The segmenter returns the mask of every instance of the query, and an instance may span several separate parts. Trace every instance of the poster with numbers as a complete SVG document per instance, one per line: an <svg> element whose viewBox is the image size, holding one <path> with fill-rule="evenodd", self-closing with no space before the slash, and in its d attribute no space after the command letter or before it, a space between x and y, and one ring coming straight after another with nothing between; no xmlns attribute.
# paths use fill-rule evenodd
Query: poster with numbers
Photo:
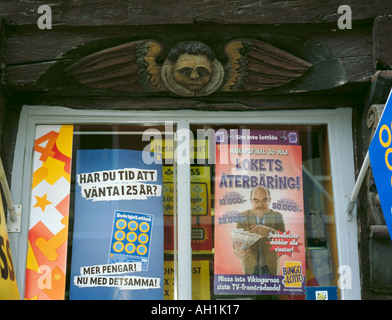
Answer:
<svg viewBox="0 0 392 320"><path fill-rule="evenodd" d="M144 164L141 151L114 149L104 149L102 150L78 150L76 154L75 209L74 217L70 290L70 299L98 299L102 300L119 299L145 300L150 299L163 299L163 217L162 194L162 165L154 164Z"/></svg>
<svg viewBox="0 0 392 320"><path fill-rule="evenodd" d="M282 130L232 130L225 135L217 135L215 178L215 244L214 267L214 294L230 294L253 295L265 294L272 295L288 294L293 295L303 295L305 280L305 244L302 163L302 154L298 131Z"/></svg>

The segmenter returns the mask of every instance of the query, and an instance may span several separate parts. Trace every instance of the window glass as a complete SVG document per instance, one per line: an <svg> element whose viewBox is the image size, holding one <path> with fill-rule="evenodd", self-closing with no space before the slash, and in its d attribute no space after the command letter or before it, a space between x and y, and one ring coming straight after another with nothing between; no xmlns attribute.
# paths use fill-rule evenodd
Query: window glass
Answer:
<svg viewBox="0 0 392 320"><path fill-rule="evenodd" d="M226 145L217 143L216 148L210 146L210 152L216 152L213 163L194 165L200 171L208 169L210 173L210 186L211 194L203 199L191 199L195 202L211 201L211 218L202 221L193 210L192 239L194 274L203 271L202 264L209 273L209 281L202 277L193 277L193 296L197 299L198 291L210 287L210 299L305 299L304 286L337 286L337 255L330 168L326 126L254 126L246 125L236 126L230 125L200 126L191 126L195 137L199 137L202 132L214 133L218 137L233 138L228 145L227 154L221 150ZM246 241L252 241L257 229L250 230L253 224L263 224L269 228L266 237L260 237L243 256L234 254L234 243L239 243L247 248ZM282 224L262 221L251 212L269 205L270 212L280 212L283 219ZM249 141L234 139L235 135L246 136L259 140ZM209 251L200 251L201 243L210 243ZM260 188L253 189L256 185L268 187L268 195ZM291 139L298 139L293 146L286 142ZM227 165L221 163L225 155L229 160ZM260 258L255 252L263 252L264 257ZM272 213L263 218L271 221ZM270 269L261 271L260 264ZM276 132L277 140L271 140ZM275 271L270 267L268 263L273 264ZM206 230L204 237L200 229ZM256 194L251 195L251 190L255 190ZM247 218L243 215L248 212Z"/></svg>

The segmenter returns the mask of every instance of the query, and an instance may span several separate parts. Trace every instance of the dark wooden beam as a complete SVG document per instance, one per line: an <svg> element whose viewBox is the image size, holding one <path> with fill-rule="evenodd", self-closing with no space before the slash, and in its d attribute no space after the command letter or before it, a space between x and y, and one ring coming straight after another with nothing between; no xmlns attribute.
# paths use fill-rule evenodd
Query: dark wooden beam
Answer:
<svg viewBox="0 0 392 320"><path fill-rule="evenodd" d="M264 1L210 0L168 1L164 3L154 0L136 1L115 1L97 0L93 1L85 0L63 0L54 2L42 1L8 0L2 0L0 14L9 25L29 25L36 24L39 17L38 8L42 5L50 5L52 10L52 16L53 25L84 26L142 25L160 25L163 21L167 24L191 24L201 22L231 24L277 24L298 23L322 23L337 22L342 14L338 14L338 9L342 4L350 6L353 20L367 20L392 11L392 2L388 0L369 1L365 0L347 0L343 2L339 0L320 1L316 0L300 0L280 1L272 0Z"/></svg>
<svg viewBox="0 0 392 320"><path fill-rule="evenodd" d="M5 25L4 20L1 19L0 22L0 154L1 156L2 146L1 142L2 140L2 134L4 118L4 114L5 102L4 104L5 84L6 80L5 79L5 66L6 68L5 59Z"/></svg>
<svg viewBox="0 0 392 320"><path fill-rule="evenodd" d="M362 103L363 96L362 93L367 91L367 83L349 84L345 86L313 94L264 95L243 97L233 95L235 94L218 97L184 98L172 97L134 97L130 98L125 96L88 96L64 94L62 95L57 95L26 93L16 93L8 97L14 106L27 104L34 105L61 106L78 109L139 110L170 110L185 109L211 111L252 111L306 109L331 109L344 107L349 108L355 108Z"/></svg>
<svg viewBox="0 0 392 320"><path fill-rule="evenodd" d="M103 44L107 47L137 39L156 39L164 43L193 38L197 35L203 37L203 41L213 43L226 41L232 37L257 37L263 34L267 34L305 39L318 43L329 49L342 63L349 83L365 82L369 80L373 74L371 51L372 29L372 22L360 24L354 24L353 30L338 30L335 25L328 24L310 25L301 24L276 26L256 25L204 25L200 26L190 25L182 25L180 34L176 27L164 25L159 26L134 27L130 26L102 27L58 27L51 30L40 30L34 26L24 27L15 27L7 26L6 53L6 65L7 84L11 90L39 90L43 90L36 85L38 80L48 68L59 62L67 63L101 49Z"/></svg>
<svg viewBox="0 0 392 320"><path fill-rule="evenodd" d="M378 70L371 79L369 87L369 91L366 96L365 103L366 107L369 107L374 104L385 104L390 93L392 85L392 70Z"/></svg>
<svg viewBox="0 0 392 320"><path fill-rule="evenodd" d="M373 32L373 64L375 69L380 70L388 70L392 69L392 15L384 15L376 18L375 20Z"/></svg>

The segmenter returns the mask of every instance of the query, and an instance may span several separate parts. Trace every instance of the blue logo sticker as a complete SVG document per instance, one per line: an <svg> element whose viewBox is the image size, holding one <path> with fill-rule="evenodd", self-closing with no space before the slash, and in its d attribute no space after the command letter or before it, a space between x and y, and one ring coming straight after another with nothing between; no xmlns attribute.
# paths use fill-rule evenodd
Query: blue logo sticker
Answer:
<svg viewBox="0 0 392 320"><path fill-rule="evenodd" d="M338 300L337 290L337 286L333 286L329 287L305 287L306 300Z"/></svg>

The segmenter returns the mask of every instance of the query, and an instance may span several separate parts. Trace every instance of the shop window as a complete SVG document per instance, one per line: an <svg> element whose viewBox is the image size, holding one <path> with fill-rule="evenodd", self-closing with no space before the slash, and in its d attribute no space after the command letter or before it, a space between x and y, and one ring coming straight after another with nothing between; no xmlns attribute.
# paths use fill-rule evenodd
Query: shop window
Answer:
<svg viewBox="0 0 392 320"><path fill-rule="evenodd" d="M338 286L338 269L336 237L328 146L327 130L326 126L222 126L207 127L221 134L222 139L228 139L227 143L216 144L216 153L222 153L213 165L200 165L194 168L211 171L211 196L202 200L197 197L191 202L211 201L211 216L206 220L199 220L196 212L192 212L193 223L192 236L193 261L200 263L208 261L210 268L210 298L215 299L305 299L304 286ZM261 239L251 246L247 244L257 232L248 233L256 223L255 209L260 216L270 220L273 215L261 213L267 208L281 214L283 227L272 221L263 223L269 228L267 232L272 237L265 237L265 248L254 249L256 245ZM264 270L260 270L259 262L251 260L253 254L260 250L266 256L271 255L270 259L264 257ZM251 252L244 260L234 252L235 242L244 249L250 248ZM206 126L193 126L195 136L198 129L206 130ZM201 286L203 281L194 279L194 288ZM200 229L204 229L204 238L198 239ZM209 243L208 253L202 246ZM194 267L195 274L201 269Z"/></svg>
<svg viewBox="0 0 392 320"><path fill-rule="evenodd" d="M152 122L147 123L145 114L139 115L130 123L114 116L109 126L102 116L91 119L88 112L83 111L84 119L73 113L63 124L43 124L34 120L27 128L34 132L34 152L24 160L33 164L30 176L32 188L24 187L23 195L31 199L26 206L30 208L26 229L27 255L24 266L25 299L195 299L305 299L305 287L336 287L339 299L357 295L356 284L342 289L339 282L339 266L344 265L350 268L350 283L355 282L357 271L354 243L348 246L351 256L345 255L347 236L354 234L352 227L346 228L340 183L334 173L338 172L335 151L331 157L331 142L339 149L346 146L330 134L331 121L280 120L278 112L272 121L258 121L245 113L235 122L233 116L207 117L200 112L179 114L174 117L162 113ZM32 150L31 140L25 138L19 144ZM352 160L344 159L342 166L352 167Z"/></svg>

